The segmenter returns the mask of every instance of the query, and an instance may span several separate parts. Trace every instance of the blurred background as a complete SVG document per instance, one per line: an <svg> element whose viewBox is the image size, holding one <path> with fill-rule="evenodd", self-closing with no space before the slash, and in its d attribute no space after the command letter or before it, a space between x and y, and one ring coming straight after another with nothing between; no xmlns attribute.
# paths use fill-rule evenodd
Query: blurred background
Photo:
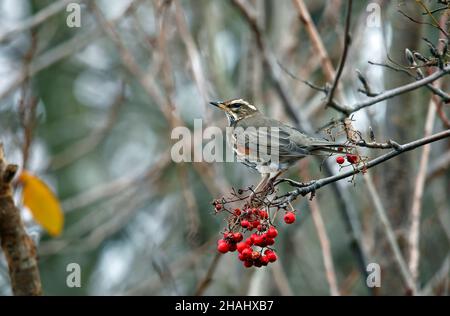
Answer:
<svg viewBox="0 0 450 316"><path fill-rule="evenodd" d="M225 116L207 103L212 100L244 98L257 105L269 116L295 124L286 109L283 92L289 97L296 113L316 130L331 120L341 118L339 113L324 106L324 94L307 86L299 77L322 87L331 82L327 61L321 57L305 20L305 13L317 30L332 66L336 69L343 50L346 0L310 1L102 0L71 1L23 0L0 0L0 137L8 159L44 179L58 195L65 213L65 227L61 236L52 238L36 224L28 211L22 208L26 229L37 243L43 290L48 295L328 295L337 289L340 295L405 295L408 291L374 202L374 194L379 197L401 254L408 261L408 241L415 184L422 152L421 147L370 170L371 181L359 175L353 183L341 179L338 186L327 186L318 191L313 203L302 197L293 206L300 212L296 224L281 228L276 247L280 260L267 268L246 270L233 254L216 256L216 242L225 224L225 215L214 215L213 200L229 193L232 188L245 188L260 181L258 174L237 163L173 163L170 157L172 129L177 126L193 127L194 119L202 119L203 126L226 126ZM358 91L357 69L364 75L374 93L415 81L405 73L367 63L386 63L388 55L400 64L407 64L404 55L405 47L429 54L422 36L437 44L439 33L436 28L414 22L399 13L399 9L418 20L431 21L417 1L354 1L351 18L352 43L339 88L346 105L368 97ZM420 205L420 260L417 282L425 295L445 295L449 293L450 219L449 140L431 145L423 195ZM402 144L423 137L426 115L431 96L429 90L422 88L356 112L353 117L355 127L366 137L371 126L378 142L393 139ZM317 160L306 159L290 170L289 178L302 181L327 176ZM381 287L374 290L366 286L365 266L373 261L381 266ZM77 262L81 268L81 288L69 288L66 284L66 265ZM65 9L69 3L81 3L81 27L68 27L67 20L72 11ZM0 263L0 295L11 295L6 262L3 257ZM317 234L324 229L329 243L328 256ZM430 10L444 6L438 1L422 1ZM382 154L382 150L371 149L362 152L372 158ZM321 214L322 226L310 215L312 207ZM435 132L446 128L437 117L433 124ZM448 88L449 79L443 79L442 90ZM446 11L434 13L437 19ZM336 165L331 173L340 172Z"/></svg>

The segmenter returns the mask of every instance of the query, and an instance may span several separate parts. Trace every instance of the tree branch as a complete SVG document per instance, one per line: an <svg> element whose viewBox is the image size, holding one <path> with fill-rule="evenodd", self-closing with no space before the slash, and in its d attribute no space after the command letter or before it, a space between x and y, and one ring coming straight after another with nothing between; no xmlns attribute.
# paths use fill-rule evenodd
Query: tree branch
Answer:
<svg viewBox="0 0 450 316"><path fill-rule="evenodd" d="M437 71L431 75L428 76L422 79L384 92L372 98L369 98L361 102L357 103L352 106L349 114L356 112L361 109L394 97L414 90L421 87L433 82L441 77L450 73L450 66L448 66L442 70Z"/></svg>
<svg viewBox="0 0 450 316"><path fill-rule="evenodd" d="M12 290L14 295L19 295L34 296L42 294L40 276L38 267L36 249L34 243L31 238L27 235L21 218L19 209L14 205L13 194L12 181L18 169L17 165L8 164L4 159L3 145L0 143L0 237L1 247L5 255L8 264Z"/></svg>
<svg viewBox="0 0 450 316"><path fill-rule="evenodd" d="M5 31L0 34L0 43L2 43L14 36L29 29L33 28L44 22L61 11L66 8L68 4L73 3L78 3L91 0L60 0L49 5L40 11L36 14L22 21L13 28Z"/></svg>
<svg viewBox="0 0 450 316"><path fill-rule="evenodd" d="M335 91L337 87L344 68L348 53L348 51L351 41L350 28L351 20L352 0L348 0L347 5L346 14L345 31L344 46L342 55L339 64L334 80L327 97L326 105L332 104ZM346 109L340 108L335 106L336 109L346 114Z"/></svg>
<svg viewBox="0 0 450 316"><path fill-rule="evenodd" d="M300 195L304 195L311 193L324 186L333 183L342 179L350 177L393 158L403 153L424 145L446 138L450 137L450 130L446 130L414 141L403 145L399 145L396 149L389 152L366 163L360 165L354 169L346 172L325 178L311 181L305 184L292 182L292 180L288 183L293 186L298 186L298 189L294 190L276 198L278 200L285 198L290 202Z"/></svg>

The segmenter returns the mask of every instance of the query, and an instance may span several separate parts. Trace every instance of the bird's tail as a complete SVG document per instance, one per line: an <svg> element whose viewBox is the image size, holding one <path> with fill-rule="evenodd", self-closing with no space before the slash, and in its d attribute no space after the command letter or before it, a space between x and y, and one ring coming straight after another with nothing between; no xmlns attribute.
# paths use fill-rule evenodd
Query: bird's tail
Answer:
<svg viewBox="0 0 450 316"><path fill-rule="evenodd" d="M350 144L337 143L333 142L323 141L318 141L317 143L313 143L308 150L312 153L310 154L321 155L326 155L332 153L342 153L342 149L350 148L354 148L354 146Z"/></svg>

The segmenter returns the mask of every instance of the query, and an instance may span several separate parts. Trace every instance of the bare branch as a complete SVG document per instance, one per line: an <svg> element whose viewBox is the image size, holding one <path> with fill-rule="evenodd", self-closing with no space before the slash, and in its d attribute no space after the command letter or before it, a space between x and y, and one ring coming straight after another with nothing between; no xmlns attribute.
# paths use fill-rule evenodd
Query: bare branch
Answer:
<svg viewBox="0 0 450 316"><path fill-rule="evenodd" d="M418 269L419 265L420 252L419 245L420 223L422 199L423 195L426 178L426 173L431 149L431 145L428 144L423 147L416 179L413 196L413 200L410 215L411 213L411 224L408 236L409 252L409 267L414 282L417 283L419 273ZM434 121L436 114L433 96L430 100L424 128L424 136L431 136L433 129Z"/></svg>
<svg viewBox="0 0 450 316"><path fill-rule="evenodd" d="M430 136L419 139L403 145L399 145L396 149L374 159L349 171L329 177L311 181L307 185L301 184L296 184L292 180L288 183L294 186L299 186L296 190L287 193L276 198L279 200L283 198L287 198L287 201L291 201L300 195L304 195L313 192L322 187L329 184L352 176L375 166L393 158L401 154L427 144L450 137L450 130L446 130Z"/></svg>
<svg viewBox="0 0 450 316"><path fill-rule="evenodd" d="M326 273L325 274L329 285L330 291L331 296L338 296L340 295L333 261L330 243L323 219L321 215L319 204L318 205L317 200L313 199L308 202L311 209L311 214L317 233L321 247L323 260Z"/></svg>
<svg viewBox="0 0 450 316"><path fill-rule="evenodd" d="M69 3L78 3L87 1L91 0L60 0L49 5L45 8L40 11L36 14L22 21L17 25L13 28L5 31L0 34L0 43L2 43L14 36L29 29L33 28L44 22L61 11L66 8Z"/></svg>
<svg viewBox="0 0 450 316"><path fill-rule="evenodd" d="M436 71L435 73L415 82L410 83L381 93L375 97L357 103L351 106L350 113L353 113L363 108L376 104L380 102L394 97L414 90L433 82L441 77L450 73L450 66L446 66L443 70Z"/></svg>
<svg viewBox="0 0 450 316"><path fill-rule="evenodd" d="M384 67L390 69L397 72L402 72L407 75L417 80L417 79L421 79L423 78L418 78L405 69L395 67L391 65L369 61L368 64ZM442 90L439 88L434 86L430 83L425 86L432 92L440 97L446 102L450 101L450 95L446 93Z"/></svg>
<svg viewBox="0 0 450 316"><path fill-rule="evenodd" d="M378 216L382 224L386 234L389 245L394 255L394 258L397 265L401 274L403 280L408 289L416 293L416 286L413 277L412 277L405 260L402 254L398 243L396 239L395 234L387 216L387 213L382 203L378 193L373 183L370 173L367 173L364 178L371 197L372 197L375 207Z"/></svg>
<svg viewBox="0 0 450 316"><path fill-rule="evenodd" d="M349 47L351 42L350 27L351 22L352 4L352 0L348 0L347 3L346 15L345 30L344 46L343 51L335 77L335 78L331 87L328 95L326 105L331 104L333 99L334 94L337 87L344 68L347 57ZM335 106L334 108L341 111L341 112L346 113L346 110Z"/></svg>

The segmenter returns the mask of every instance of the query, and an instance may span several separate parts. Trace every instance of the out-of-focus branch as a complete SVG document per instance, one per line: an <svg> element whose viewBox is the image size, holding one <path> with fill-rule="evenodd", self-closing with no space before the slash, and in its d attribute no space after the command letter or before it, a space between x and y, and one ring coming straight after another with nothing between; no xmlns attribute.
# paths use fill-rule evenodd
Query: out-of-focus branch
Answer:
<svg viewBox="0 0 450 316"><path fill-rule="evenodd" d="M414 282L417 283L419 271L418 272L420 254L419 243L421 210L422 200L426 178L426 173L431 149L431 145L428 144L423 146L420 162L415 184L413 196L413 200L410 214L411 218L411 224L408 236L409 254L409 267ZM436 101L433 94L430 100L424 128L424 136L427 137L431 135L433 130L435 115L436 117L436 109L434 105Z"/></svg>
<svg viewBox="0 0 450 316"><path fill-rule="evenodd" d="M216 253L211 263L208 268L206 275L204 277L199 283L196 290L194 295L197 296L201 296L206 290L210 284L213 276L221 257L220 253Z"/></svg>
<svg viewBox="0 0 450 316"><path fill-rule="evenodd" d="M120 55L124 67L139 81L141 85L157 105L160 106L161 110L169 122L173 118L170 112L170 108L163 106L166 104L165 99L157 85L154 79L151 75L146 75L141 70L141 68L136 61L134 56L124 44L120 37L120 36L115 27L111 22L106 19L98 7L93 3L91 6L92 10L97 18L98 22L116 46Z"/></svg>
<svg viewBox="0 0 450 316"><path fill-rule="evenodd" d="M107 117L104 124L98 128L95 129L90 135L76 143L71 145L66 149L54 156L50 162L49 165L52 170L56 170L64 167L74 162L82 157L98 146L106 137L113 127L117 119L119 111L125 99L125 84L123 81L120 85L121 87L113 101L108 112Z"/></svg>
<svg viewBox="0 0 450 316"><path fill-rule="evenodd" d="M34 243L31 238L27 235L21 218L20 210L14 205L12 181L17 172L18 166L6 163L4 156L3 145L0 143L0 237L1 247L6 258L8 264L12 290L14 295L41 295L42 291L37 259L36 249Z"/></svg>
<svg viewBox="0 0 450 316"><path fill-rule="evenodd" d="M309 205L311 210L311 214L317 233L321 247L323 260L325 269L325 274L329 285L330 291L331 296L338 296L340 295L333 261L332 256L329 238L328 237L323 219L320 212L320 208L318 204L316 199L314 199L309 201Z"/></svg>
<svg viewBox="0 0 450 316"><path fill-rule="evenodd" d="M427 173L426 180L427 182L439 175L445 172L450 166L450 150L447 151L447 152L439 156L436 160L431 163Z"/></svg>
<svg viewBox="0 0 450 316"><path fill-rule="evenodd" d="M325 48L320 35L312 20L306 5L303 0L292 0L298 12L299 18L304 25L314 48L314 49L318 54L321 62L323 66L324 71L327 78L335 78L335 71L330 58Z"/></svg>
<svg viewBox="0 0 450 316"><path fill-rule="evenodd" d="M377 215L383 226L383 228L387 237L388 243L394 255L395 261L398 267L404 283L409 291L416 292L416 286L414 281L411 275L406 262L403 256L396 238L395 234L388 218L387 213L383 205L380 197L375 187L372 179L370 173L365 174L365 179L367 186L368 190L373 201Z"/></svg>
<svg viewBox="0 0 450 316"><path fill-rule="evenodd" d="M23 131L22 154L22 168L25 169L27 168L31 146L33 138L34 130L36 123L36 110L38 102L38 99L31 95L29 87L28 80L25 80L22 85L20 93L19 107L19 112L21 127ZM37 35L35 31L31 31L30 46L23 58L22 73L25 74L29 72L29 68L37 49Z"/></svg>
<svg viewBox="0 0 450 316"><path fill-rule="evenodd" d="M1 43L22 32L35 27L44 22L50 18L66 8L68 4L73 3L78 3L87 1L91 0L60 0L49 5L40 11L36 14L22 21L18 24L12 28L1 33L0 34L0 43Z"/></svg>
<svg viewBox="0 0 450 316"><path fill-rule="evenodd" d="M23 72L4 89L0 91L0 100L2 100L19 87L29 78L35 75L41 71L70 56L92 43L92 41L99 37L103 34L102 29L95 27L74 37L38 56L34 58L34 60L28 68L27 72ZM119 22L122 18L130 13L130 12L135 7L131 5L126 9L120 15L108 22L114 25Z"/></svg>
<svg viewBox="0 0 450 316"><path fill-rule="evenodd" d="M194 79L201 96L202 96L204 106L206 106L210 100L207 90L208 83L205 78L203 68L201 62L200 54L192 36L190 32L183 13L183 9L179 1L174 1L176 10L176 22L179 33L184 44L185 45L190 62ZM210 112L206 111L205 110L205 114Z"/></svg>
<svg viewBox="0 0 450 316"><path fill-rule="evenodd" d="M434 288L439 285L442 281L447 279L447 281L449 277L450 265L450 252L445 258L441 266L438 270L424 287L420 293L420 295L432 295L433 293Z"/></svg>
<svg viewBox="0 0 450 316"><path fill-rule="evenodd" d="M267 47L267 42L257 22L257 18L250 8L240 0L233 0L232 3L241 13L247 21L254 34L258 48L259 48L265 66L274 85L276 90L283 102L282 103L286 112L289 116L297 125L301 125L301 119L294 107L293 102L290 97L281 81L280 74L276 70L278 69L276 60Z"/></svg>

